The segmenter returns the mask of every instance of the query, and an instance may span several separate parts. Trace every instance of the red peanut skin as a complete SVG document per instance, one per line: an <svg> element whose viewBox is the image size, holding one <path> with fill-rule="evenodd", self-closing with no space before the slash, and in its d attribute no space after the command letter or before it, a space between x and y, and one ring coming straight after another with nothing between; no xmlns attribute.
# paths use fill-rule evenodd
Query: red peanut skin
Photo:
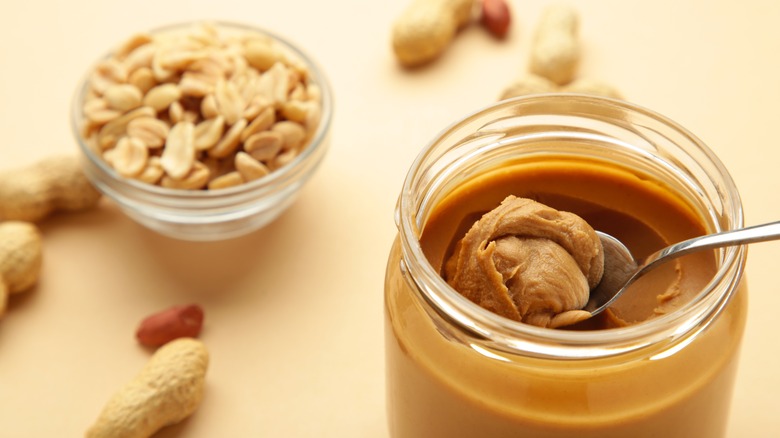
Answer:
<svg viewBox="0 0 780 438"><path fill-rule="evenodd" d="M481 23L490 33L499 38L504 38L508 32L511 21L511 14L508 5L505 0L482 0Z"/></svg>
<svg viewBox="0 0 780 438"><path fill-rule="evenodd" d="M203 310L197 303L184 306L176 306L160 311L145 318L140 324L136 332L136 337L139 343L145 346L152 347L158 347L165 344L171 340L183 337L189 337L196 338L200 333L202 328L204 316Z"/></svg>

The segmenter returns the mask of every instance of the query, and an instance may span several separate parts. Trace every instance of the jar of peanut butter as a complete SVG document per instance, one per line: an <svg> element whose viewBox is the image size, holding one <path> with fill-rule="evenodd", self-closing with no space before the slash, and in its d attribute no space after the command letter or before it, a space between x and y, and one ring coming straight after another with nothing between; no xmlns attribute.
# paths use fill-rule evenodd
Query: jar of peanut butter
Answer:
<svg viewBox="0 0 780 438"><path fill-rule="evenodd" d="M733 180L714 153L691 133L666 117L625 102L588 96L559 94L532 96L503 101L466 117L440 133L414 161L404 183L395 218L399 231L388 258L385 291L388 427L393 438L477 437L486 438L515 437L719 437L725 434L741 339L745 325L747 293L743 276L746 252L742 246L685 256L644 277L608 311L570 326L550 328L496 314L463 295L448 282L444 269L465 234L509 196L530 199L557 210L575 213L596 230L606 231L626 243L637 258L696 235L743 227L741 201Z"/></svg>

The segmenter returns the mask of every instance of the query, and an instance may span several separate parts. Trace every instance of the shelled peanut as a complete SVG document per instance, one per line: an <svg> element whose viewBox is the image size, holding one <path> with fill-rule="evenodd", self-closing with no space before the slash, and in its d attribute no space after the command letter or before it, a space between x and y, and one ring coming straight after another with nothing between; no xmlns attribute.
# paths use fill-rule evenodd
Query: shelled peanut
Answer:
<svg viewBox="0 0 780 438"><path fill-rule="evenodd" d="M84 124L82 133L89 146L122 176L165 187L183 189L215 189L237 185L263 176L289 163L304 149L316 130L321 118L321 90L302 61L270 37L254 31L227 29L202 23L187 28L133 36L96 66L91 73L83 105Z"/></svg>
<svg viewBox="0 0 780 438"><path fill-rule="evenodd" d="M609 84L594 79L576 77L582 51L579 39L579 15L574 8L564 5L550 5L543 11L535 30L530 52L528 72L505 88L499 99L505 99L523 95L554 92L567 92L597 95L614 98L622 98L621 93Z"/></svg>
<svg viewBox="0 0 780 438"><path fill-rule="evenodd" d="M191 304L187 305L170 307L145 317L141 322L136 332L136 337L139 343L145 346L152 347L158 347L178 338L186 337L195 338L200 334L203 324L204 316L204 312L202 307L196 304Z"/></svg>
<svg viewBox="0 0 780 438"><path fill-rule="evenodd" d="M480 23L493 35L498 38L505 38L508 32L511 22L511 12L506 0L481 0Z"/></svg>

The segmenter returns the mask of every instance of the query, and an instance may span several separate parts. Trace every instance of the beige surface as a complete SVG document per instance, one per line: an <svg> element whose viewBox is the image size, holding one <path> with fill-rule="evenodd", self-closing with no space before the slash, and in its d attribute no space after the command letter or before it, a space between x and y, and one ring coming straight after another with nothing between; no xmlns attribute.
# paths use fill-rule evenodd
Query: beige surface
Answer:
<svg viewBox="0 0 780 438"><path fill-rule="evenodd" d="M85 68L109 46L140 29L194 19L234 20L267 27L306 47L329 74L337 103L330 154L296 204L268 228L238 240L211 244L180 243L148 232L124 217L109 201L87 214L56 217L41 224L45 235L45 266L40 286L15 300L0 324L0 423L3 437L81 436L113 391L140 370L150 354L133 341L135 326L146 313L174 304L197 301L207 309L203 337L212 354L206 398L195 417L158 435L166 437L385 437L382 302L384 263L394 234L393 207L407 168L422 146L447 124L493 100L525 67L530 33L544 1L512 1L515 21L508 41L498 43L477 27L467 29L439 62L413 74L397 68L389 48L389 28L407 1L332 0L244 1L47 1L5 3L0 14L0 118L2 125L0 168L17 166L54 153L75 151L68 124L69 100ZM581 74L607 80L620 88L629 99L669 116L699 135L724 160L740 188L749 225L780 218L776 200L780 185L780 147L776 133L780 119L780 3L772 1L590 1L573 2L582 13L585 56ZM780 427L774 395L780 390L780 351L775 320L780 301L776 278L780 243L753 245L748 259L751 296L749 320L728 437L769 436Z"/></svg>

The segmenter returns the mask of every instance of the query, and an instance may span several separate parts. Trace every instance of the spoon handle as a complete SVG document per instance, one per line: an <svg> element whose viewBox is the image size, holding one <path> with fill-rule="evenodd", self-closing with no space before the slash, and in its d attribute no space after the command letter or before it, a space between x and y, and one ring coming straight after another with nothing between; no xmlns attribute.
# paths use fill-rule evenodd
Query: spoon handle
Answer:
<svg viewBox="0 0 780 438"><path fill-rule="evenodd" d="M662 258L666 260L701 250L718 248L728 246L775 240L780 239L780 221L776 221L769 223L728 231L692 238L670 246L647 257L642 265L642 270L646 269Z"/></svg>

